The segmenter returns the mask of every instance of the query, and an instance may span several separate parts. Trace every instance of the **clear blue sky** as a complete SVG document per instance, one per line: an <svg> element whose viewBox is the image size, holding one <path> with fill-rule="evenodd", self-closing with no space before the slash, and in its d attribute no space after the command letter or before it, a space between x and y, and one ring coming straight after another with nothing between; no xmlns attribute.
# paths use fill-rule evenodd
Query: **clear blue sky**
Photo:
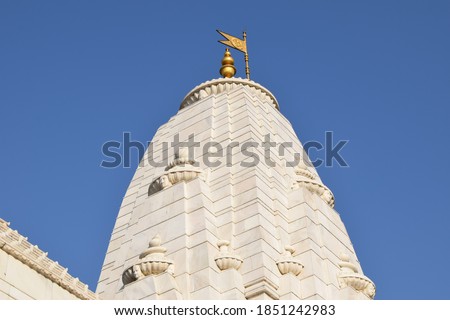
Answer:
<svg viewBox="0 0 450 320"><path fill-rule="evenodd" d="M272 91L280 103L281 111L291 122L301 141L324 140L325 131L333 131L336 138L351 140L342 152L350 167L317 168L322 179L334 192L338 209L347 228L365 273L377 284L377 299L450 299L450 256L449 164L450 76L450 1L285 1L277 3L273 1L135 1L0 1L0 216L63 265L75 276L95 288L118 209L137 164L136 156L132 168L102 169L99 165L102 160L101 145L108 140L120 140L123 132L131 132L133 140L150 140L157 128L175 114L184 95L199 83L217 77L223 50L216 28L237 35L247 29L252 78ZM244 76L242 57L234 51L239 76Z"/></svg>

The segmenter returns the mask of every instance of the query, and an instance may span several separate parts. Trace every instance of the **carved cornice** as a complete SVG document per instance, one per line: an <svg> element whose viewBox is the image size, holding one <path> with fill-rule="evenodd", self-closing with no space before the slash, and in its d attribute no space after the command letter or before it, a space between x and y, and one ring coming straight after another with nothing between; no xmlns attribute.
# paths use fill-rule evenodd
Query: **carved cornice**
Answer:
<svg viewBox="0 0 450 320"><path fill-rule="evenodd" d="M253 300L254 298L258 298L258 296L265 294L275 301L280 299L279 295L277 291L279 286L272 281L268 277L263 276L244 284L245 296L246 300Z"/></svg>
<svg viewBox="0 0 450 320"><path fill-rule="evenodd" d="M57 284L78 298L84 300L94 300L98 299L97 295L88 289L88 285L73 277L68 273L68 269L63 267L56 262L46 257L48 253L41 250L36 245L32 245L24 236L20 235L17 231L10 228L8 223L1 219L0 220L0 248L4 251L51 281Z"/></svg>
<svg viewBox="0 0 450 320"><path fill-rule="evenodd" d="M254 81L240 78L222 78L220 79L216 79L205 82L196 87L187 94L180 105L180 110L192 104L209 96L231 91L239 87L244 87L249 89L252 94L263 100L265 100L279 111L279 105L275 97L270 91Z"/></svg>

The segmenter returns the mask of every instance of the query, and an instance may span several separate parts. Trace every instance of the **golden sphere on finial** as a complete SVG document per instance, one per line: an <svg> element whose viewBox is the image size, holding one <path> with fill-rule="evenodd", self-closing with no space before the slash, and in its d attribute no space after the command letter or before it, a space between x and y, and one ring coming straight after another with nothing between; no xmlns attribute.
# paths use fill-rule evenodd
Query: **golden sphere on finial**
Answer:
<svg viewBox="0 0 450 320"><path fill-rule="evenodd" d="M220 69L220 74L225 78L230 78L234 76L236 72L236 68L234 66L234 60L228 48L227 47L222 60L222 66Z"/></svg>

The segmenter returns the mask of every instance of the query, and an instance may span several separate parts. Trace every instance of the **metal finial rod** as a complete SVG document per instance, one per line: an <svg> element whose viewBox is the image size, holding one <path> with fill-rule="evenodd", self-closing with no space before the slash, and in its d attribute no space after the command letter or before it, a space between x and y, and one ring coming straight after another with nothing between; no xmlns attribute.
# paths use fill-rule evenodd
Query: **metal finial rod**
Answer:
<svg viewBox="0 0 450 320"><path fill-rule="evenodd" d="M244 53L245 69L246 77L249 81L250 79L250 74L249 61L249 57L247 49ZM246 42L246 38L247 38L245 30L243 33L243 38L245 44Z"/></svg>

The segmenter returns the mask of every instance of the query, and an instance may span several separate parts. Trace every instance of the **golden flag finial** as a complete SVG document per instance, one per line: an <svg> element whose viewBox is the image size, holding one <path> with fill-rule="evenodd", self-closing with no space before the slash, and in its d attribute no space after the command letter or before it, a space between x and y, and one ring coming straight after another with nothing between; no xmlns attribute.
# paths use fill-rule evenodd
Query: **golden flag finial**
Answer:
<svg viewBox="0 0 450 320"><path fill-rule="evenodd" d="M222 60L222 66L220 69L220 74L225 78L230 78L234 76L236 72L236 69L234 65L234 60L228 48L227 47Z"/></svg>
<svg viewBox="0 0 450 320"><path fill-rule="evenodd" d="M225 45L240 51L244 53L245 65L245 70L247 79L250 79L249 59L248 54L246 40L246 32L243 32L243 39L241 39L237 38L219 30L215 30L227 40L219 40L219 42Z"/></svg>

